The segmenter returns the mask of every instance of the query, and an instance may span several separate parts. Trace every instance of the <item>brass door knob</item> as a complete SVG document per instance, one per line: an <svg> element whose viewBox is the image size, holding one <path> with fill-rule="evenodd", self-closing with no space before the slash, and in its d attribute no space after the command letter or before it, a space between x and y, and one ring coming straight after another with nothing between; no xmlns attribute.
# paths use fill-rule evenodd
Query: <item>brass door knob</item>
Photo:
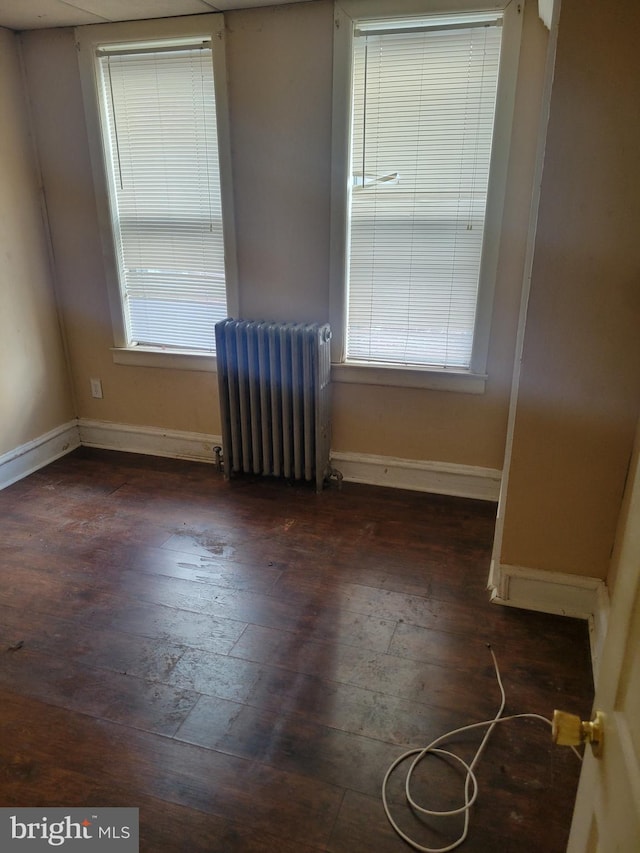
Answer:
<svg viewBox="0 0 640 853"><path fill-rule="evenodd" d="M556 745L577 746L587 742L591 745L594 756L599 758L602 754L604 735L604 715L601 711L596 712L592 721L582 721L579 716L555 709L553 716L552 725L552 740Z"/></svg>

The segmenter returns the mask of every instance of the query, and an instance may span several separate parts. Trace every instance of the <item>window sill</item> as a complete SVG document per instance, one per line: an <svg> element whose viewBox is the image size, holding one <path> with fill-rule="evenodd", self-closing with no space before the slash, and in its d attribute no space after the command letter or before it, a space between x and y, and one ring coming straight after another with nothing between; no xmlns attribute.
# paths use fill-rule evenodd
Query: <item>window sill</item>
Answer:
<svg viewBox="0 0 640 853"><path fill-rule="evenodd" d="M460 370L438 370L426 368L411 368L394 365L361 363L333 363L331 371L332 382L427 389L474 394L484 394L487 374L476 374Z"/></svg>
<svg viewBox="0 0 640 853"><path fill-rule="evenodd" d="M195 353L191 351L173 351L150 348L135 347L123 348L111 348L114 363L123 365L209 372L217 372L216 358L214 354L202 353Z"/></svg>
<svg viewBox="0 0 640 853"><path fill-rule="evenodd" d="M331 380L338 383L357 384L427 389L475 394L484 394L487 375L463 371L400 367L395 365L360 363L331 364ZM113 347L112 351L114 363L123 365L209 372L217 372L216 355L181 351L171 351L149 348L121 348Z"/></svg>

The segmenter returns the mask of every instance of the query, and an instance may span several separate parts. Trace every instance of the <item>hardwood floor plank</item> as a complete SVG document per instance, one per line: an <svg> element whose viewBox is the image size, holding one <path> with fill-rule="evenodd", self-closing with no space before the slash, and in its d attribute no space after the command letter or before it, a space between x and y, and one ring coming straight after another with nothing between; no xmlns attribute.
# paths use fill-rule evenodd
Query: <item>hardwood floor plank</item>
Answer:
<svg viewBox="0 0 640 853"><path fill-rule="evenodd" d="M483 615L489 625L491 646L498 655L506 647L513 653L517 652L520 660L537 660L543 663L557 655L559 644L563 649L563 654L569 657L572 671L579 669L580 678L590 679L588 638L581 620L566 618L558 625L557 620L545 614L496 606ZM418 660L435 655L445 664L454 664L457 657L466 653L469 646L468 634L451 631L441 631L403 621L398 623L389 649L390 653Z"/></svg>
<svg viewBox="0 0 640 853"><path fill-rule="evenodd" d="M230 651L244 631L247 624L234 619L207 615L174 607L112 596L110 600L103 600L99 606L94 606L87 624L92 624L134 635L162 640L171 640L177 643L209 652L218 652L224 654Z"/></svg>
<svg viewBox="0 0 640 853"><path fill-rule="evenodd" d="M390 696L410 699L432 706L452 710L475 690L484 695L487 691L485 679L478 674L478 666L484 667L489 659L485 645L469 641L465 656L459 656L454 667L444 667L440 665L377 652L370 649L335 644L303 642L296 633L262 629L250 625L231 652L232 657L237 655L309 675L330 671L332 681L364 688L375 685L376 692ZM474 647L479 653L475 658L472 654Z"/></svg>
<svg viewBox="0 0 640 853"><path fill-rule="evenodd" d="M171 551L164 548L142 548L125 545L120 548L113 548L110 552L112 563L128 570L152 574L159 574L188 581L211 584L225 588L243 590L260 593L270 593L282 574L281 570L268 565L243 564L236 561L231 566L211 557L199 556L195 558L180 551Z"/></svg>
<svg viewBox="0 0 640 853"><path fill-rule="evenodd" d="M358 643L362 636L372 637L382 634L382 642L387 646L396 623L379 616L368 616L342 609L319 598L315 601L295 602L281 599L275 596L222 587L211 589L206 585L175 578L147 575L133 572L124 574L123 581L126 585L127 595L157 604L174 607L219 618L224 618L264 626L304 632L310 637L325 641L338 641Z"/></svg>
<svg viewBox="0 0 640 853"><path fill-rule="evenodd" d="M302 674L285 669L262 667L259 677L247 699L247 704L259 708L300 714L316 722L348 732L403 745L413 743L431 729L437 734L445 732L448 728L468 722L468 714L460 707L448 710L376 691L374 687L364 688L349 684L342 684L311 675Z"/></svg>
<svg viewBox="0 0 640 853"><path fill-rule="evenodd" d="M198 699L198 694L193 691L135 677L125 673L113 672L73 663L64 658L60 659L23 648L14 653L5 652L0 670L0 684L2 688L19 690L23 695L67 709L80 711L95 717L116 722L125 722L134 727L169 735L176 731Z"/></svg>
<svg viewBox="0 0 640 853"><path fill-rule="evenodd" d="M1 747L3 775L23 777L30 775L32 783L52 767L75 773L85 773L89 755L102 780L119 788L123 777L127 782L123 794L132 797L131 783L135 780L135 789L140 794L252 826L255 833L268 832L275 827L284 837L321 846L327 840L343 796L340 789L317 780L277 770L261 764L181 742L77 714L61 718L59 709L45 708L49 732L42 732L37 722L23 716L10 722L7 728L13 735L13 744L19 736L23 749L17 759L14 750L7 749L8 740ZM70 723L76 748L69 749ZM47 788L46 801L50 802L55 792ZM31 757L24 763L25 747ZM136 805L132 798L125 804Z"/></svg>
<svg viewBox="0 0 640 853"><path fill-rule="evenodd" d="M128 590L124 587L124 593L117 594L118 585L105 579L95 581L88 587L80 583L82 569L71 572L65 568L60 569L57 561L44 557L37 571L32 568L36 560L28 558L29 568L14 569L4 564L3 576L7 585L2 596L3 603L20 615L26 611L42 616L47 615L54 619L59 617L82 625L115 630L129 634L175 642L217 652L229 652L248 624L223 617L218 618L168 605L160 605L127 597Z"/></svg>
<svg viewBox="0 0 640 853"><path fill-rule="evenodd" d="M399 751L395 745L361 735L357 735L317 723L297 713L261 709L203 695L176 734L176 738L205 747L257 760L286 771L317 778L334 785L355 790L374 796L378 793L382 776Z"/></svg>

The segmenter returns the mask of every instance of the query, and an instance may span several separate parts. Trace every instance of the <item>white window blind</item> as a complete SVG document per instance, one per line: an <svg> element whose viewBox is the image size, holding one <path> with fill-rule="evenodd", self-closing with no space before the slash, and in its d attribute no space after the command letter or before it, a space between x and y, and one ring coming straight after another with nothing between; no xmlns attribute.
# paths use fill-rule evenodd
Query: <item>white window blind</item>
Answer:
<svg viewBox="0 0 640 853"><path fill-rule="evenodd" d="M112 220L128 346L136 345L212 352L215 348L214 324L227 315L222 215L213 70L210 44L102 47L98 55Z"/></svg>
<svg viewBox="0 0 640 853"><path fill-rule="evenodd" d="M483 13L473 16L368 23L357 28L354 38L350 209L349 214L347 360L465 369L470 367L482 251L501 43L501 16Z"/></svg>

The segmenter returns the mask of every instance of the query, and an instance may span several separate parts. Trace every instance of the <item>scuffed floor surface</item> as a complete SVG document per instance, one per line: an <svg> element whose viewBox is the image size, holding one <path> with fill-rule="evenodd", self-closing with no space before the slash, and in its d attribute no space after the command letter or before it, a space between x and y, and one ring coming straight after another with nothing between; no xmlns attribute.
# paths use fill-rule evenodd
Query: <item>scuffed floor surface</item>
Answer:
<svg viewBox="0 0 640 853"><path fill-rule="evenodd" d="M494 716L500 700L487 642L497 654L507 694L506 714L527 711L550 716L556 706L589 717L592 691L586 622L491 606L486 589L495 514L494 504L349 484L316 495L310 487L262 479L225 480L212 466L82 448L0 493L0 806L139 806L142 851L206 853L400 853L409 849L386 823L379 790L387 766L406 748L424 745L448 730ZM560 853L565 849L580 765L571 751L552 746L548 727L526 719L498 727L478 770L480 790L464 852ZM463 801L461 777L437 758L417 777L416 794L434 807L453 808ZM421 843L441 848L457 836L461 819L421 824L402 804L402 783L394 778L390 791L394 815ZM459 737L460 754L469 760L481 735Z"/></svg>

